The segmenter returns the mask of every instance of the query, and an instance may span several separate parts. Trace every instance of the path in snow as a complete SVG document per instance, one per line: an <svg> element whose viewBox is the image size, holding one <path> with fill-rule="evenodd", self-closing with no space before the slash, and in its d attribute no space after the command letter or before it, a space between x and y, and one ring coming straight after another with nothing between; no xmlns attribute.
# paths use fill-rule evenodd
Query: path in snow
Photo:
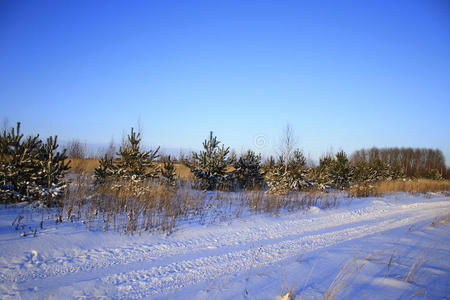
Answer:
<svg viewBox="0 0 450 300"><path fill-rule="evenodd" d="M37 292L43 297L60 294L66 288L69 292L75 283L83 281L85 288L83 295L94 296L96 292L119 298L135 298L168 295L173 291L224 276L247 273L251 268L271 265L305 253L351 240L426 220L450 212L450 201L443 197L431 200L419 196L413 203L398 202L392 199L368 200L371 205L360 208L339 209L307 214L295 213L282 218L275 218L259 216L228 224L206 227L195 227L182 230L167 238L155 240L150 237L148 243L130 243L126 245L121 244L111 248L101 247L86 249L61 249L59 257L45 255L31 249L26 255L10 260L7 264L1 263L0 285L12 287L26 297L30 296Z"/></svg>

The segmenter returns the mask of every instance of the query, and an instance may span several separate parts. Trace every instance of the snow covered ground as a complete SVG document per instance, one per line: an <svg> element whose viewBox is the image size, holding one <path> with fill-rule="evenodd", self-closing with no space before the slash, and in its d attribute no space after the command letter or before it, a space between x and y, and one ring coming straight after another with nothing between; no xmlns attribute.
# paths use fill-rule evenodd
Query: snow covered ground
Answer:
<svg viewBox="0 0 450 300"><path fill-rule="evenodd" d="M0 207L0 298L43 299L87 299L96 298L129 299L138 298L161 299L275 299L291 289L296 299L320 299L325 295L339 299L408 299L412 298L443 299L450 297L450 239L448 219L450 212L450 196L442 194L410 195L401 193L377 198L353 199L350 205L343 204L338 208L324 210L314 207L307 211L286 212L277 217L265 215L253 215L213 225L185 224L170 235L152 233L130 236L114 232L89 231L80 223L65 222L55 225L54 218L44 222L44 228L33 235L21 236L22 229L16 230L11 224L20 213L26 217L21 223L34 228L39 227L40 217L35 215L31 220L28 208Z"/></svg>

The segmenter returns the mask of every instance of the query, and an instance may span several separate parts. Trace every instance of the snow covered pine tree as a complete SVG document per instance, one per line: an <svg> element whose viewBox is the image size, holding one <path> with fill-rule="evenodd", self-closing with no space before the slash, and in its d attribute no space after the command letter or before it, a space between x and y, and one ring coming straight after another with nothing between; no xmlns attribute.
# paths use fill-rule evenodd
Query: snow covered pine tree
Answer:
<svg viewBox="0 0 450 300"><path fill-rule="evenodd" d="M49 206L57 204L56 200L61 196L66 187L64 175L69 168L70 161L66 162L67 158L65 149L61 152L57 151L58 146L57 141L57 137L49 137L45 144L40 140L38 134L33 137L29 136L23 141L23 134L20 133L20 122L18 122L16 130L13 128L7 133L5 129L0 137L0 199L6 203L22 201L42 201L45 205Z"/></svg>
<svg viewBox="0 0 450 300"><path fill-rule="evenodd" d="M252 150L248 150L246 154L241 156L234 164L233 178L234 178L239 188L249 189L253 189L256 187L262 187L264 182L263 175L261 169L261 155L256 155Z"/></svg>
<svg viewBox="0 0 450 300"><path fill-rule="evenodd" d="M187 165L198 181L198 187L202 189L213 190L218 188L222 188L228 183L229 177L226 171L228 164L227 156L229 152L229 147L225 148L223 144L219 148L220 141L218 141L211 130L209 138L203 142L203 150L197 153L193 151L192 162L187 162Z"/></svg>
<svg viewBox="0 0 450 300"><path fill-rule="evenodd" d="M136 133L132 127L131 132L128 136L128 142L121 146L118 154L119 158L115 160L105 155L105 157L101 159L99 167L95 169L96 183L103 183L109 177L114 177L132 181L137 183L149 178L156 178L158 173L158 169L154 162L158 156L159 147L155 150L145 151L141 150L141 138L140 133Z"/></svg>

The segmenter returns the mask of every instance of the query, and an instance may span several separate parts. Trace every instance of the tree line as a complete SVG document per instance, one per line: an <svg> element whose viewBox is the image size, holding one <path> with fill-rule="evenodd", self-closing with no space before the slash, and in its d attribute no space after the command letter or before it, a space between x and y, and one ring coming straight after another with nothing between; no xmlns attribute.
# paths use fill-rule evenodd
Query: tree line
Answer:
<svg viewBox="0 0 450 300"><path fill-rule="evenodd" d="M433 172L441 174L441 176L447 176L446 171L445 158L441 150L437 149L419 148L378 148L374 147L370 149L362 149L354 152L351 157L351 161L355 165L363 163L372 164L378 160L379 160L388 165L402 168L407 177L414 177L418 178L423 177L431 177Z"/></svg>
<svg viewBox="0 0 450 300"><path fill-rule="evenodd" d="M230 153L230 148L221 143L212 131L203 143L203 149L179 160L188 167L194 176L193 188L209 190L221 189L226 190L253 189L264 189L267 193L285 194L291 191L309 190L346 189L355 184L370 184L378 181L395 180L411 178L425 178L440 180L448 176L443 153L439 149L407 148L375 148L358 150L349 157L344 151L322 157L317 166L308 165L303 152L294 146L291 132L287 129L280 154L277 158L271 157L263 161L261 155L249 150L238 157L235 153ZM45 199L48 205L63 194L67 186L66 174L70 167L66 150L58 151L57 137L50 137L45 141L40 140L38 135L25 138L20 132L20 122L15 129L3 130L0 139L0 199L6 203L22 201L32 201ZM143 150L140 132L132 130L117 153L109 151L99 160L99 167L95 169L95 185L101 185L107 182L130 182L143 185L149 180L156 181L170 189L174 189L181 183L177 176L173 158L169 156L161 159L158 146L155 150ZM76 145L73 152L81 153L80 145Z"/></svg>

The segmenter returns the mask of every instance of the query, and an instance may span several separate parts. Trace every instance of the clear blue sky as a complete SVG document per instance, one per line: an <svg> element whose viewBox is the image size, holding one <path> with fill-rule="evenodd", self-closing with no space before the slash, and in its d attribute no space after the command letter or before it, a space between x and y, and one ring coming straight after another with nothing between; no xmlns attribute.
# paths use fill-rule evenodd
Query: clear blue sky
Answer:
<svg viewBox="0 0 450 300"><path fill-rule="evenodd" d="M123 132L141 120L145 144L176 148L199 148L211 129L226 144L239 151L249 147L266 154L276 150L283 126L289 121L299 137L298 146L316 158L331 148L348 152L365 147L407 146L441 148L450 164L450 1L413 1L121 1L0 1L0 84L1 118L7 118L11 124L20 120L26 132L39 132L43 136L57 134L63 139L78 138L89 143L108 143L112 136L119 142ZM254 145L254 138L261 135L266 139L265 147L259 148Z"/></svg>

